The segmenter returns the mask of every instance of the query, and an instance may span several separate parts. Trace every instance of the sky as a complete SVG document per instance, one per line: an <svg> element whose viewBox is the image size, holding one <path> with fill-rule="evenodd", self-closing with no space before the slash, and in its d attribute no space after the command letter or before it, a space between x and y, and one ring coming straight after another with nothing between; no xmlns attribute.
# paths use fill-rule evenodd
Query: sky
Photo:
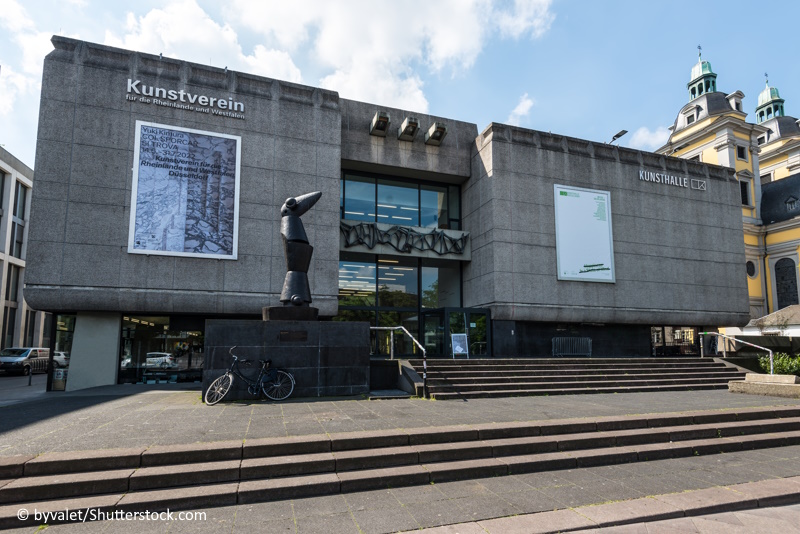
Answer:
<svg viewBox="0 0 800 534"><path fill-rule="evenodd" d="M689 72L698 59L698 45L718 76L717 89L728 94L740 89L745 94L744 107L751 122L767 71L770 85L779 89L788 115L800 117L800 83L794 23L800 16L800 1L776 0L763 9L760 2L733 0L671 0L667 3L632 0L408 0L402 2L374 0L174 0L126 2L83 0L0 0L0 145L35 170L35 150L43 57L53 49L49 38L59 35L335 90L343 97L477 124L479 132L493 121L607 143L620 129L629 131L618 144L650 151L662 146L681 107L688 102Z"/></svg>

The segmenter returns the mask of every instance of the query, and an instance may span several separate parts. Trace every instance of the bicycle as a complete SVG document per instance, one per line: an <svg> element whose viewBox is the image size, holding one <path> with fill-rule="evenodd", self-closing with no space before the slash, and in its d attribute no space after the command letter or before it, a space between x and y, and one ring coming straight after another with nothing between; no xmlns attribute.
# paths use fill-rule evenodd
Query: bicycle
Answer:
<svg viewBox="0 0 800 534"><path fill-rule="evenodd" d="M213 405L221 401L229 392L233 384L235 376L245 381L248 385L248 392L252 395L258 395L260 390L270 400L280 401L284 400L292 394L295 384L295 378L287 371L271 367L271 359L259 360L261 367L257 378L252 380L243 375L239 369L239 363L248 365L252 361L237 357L233 352L235 346L228 351L233 360L230 369L223 375L214 380L210 385L205 395L205 404Z"/></svg>

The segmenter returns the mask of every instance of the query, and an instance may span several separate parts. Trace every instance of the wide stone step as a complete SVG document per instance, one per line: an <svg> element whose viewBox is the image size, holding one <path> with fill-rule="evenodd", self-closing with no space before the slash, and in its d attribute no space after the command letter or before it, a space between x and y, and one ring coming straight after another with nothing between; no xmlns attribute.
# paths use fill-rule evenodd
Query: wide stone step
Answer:
<svg viewBox="0 0 800 534"><path fill-rule="evenodd" d="M657 372L663 375L663 370L657 371L650 367L621 367L590 369L585 367L568 367L562 368L552 367L509 369L477 368L479 369L468 368L464 369L452 367L439 367L428 365L428 372L429 376L433 374L450 377L470 377L474 376L487 377L494 377L528 375L568 376L581 375L626 374L634 375L639 374L652 374ZM677 367L669 369L669 373L694 373L717 372L739 372L734 368L727 367L721 364L705 366L693 366Z"/></svg>
<svg viewBox="0 0 800 534"><path fill-rule="evenodd" d="M714 384L727 387L728 381L744 379L744 374L740 376L689 378L665 378L645 380L635 379L623 379L591 380L567 382L552 382L522 381L511 383L480 383L476 384L462 383L454 384L442 381L429 382L428 387L431 394L447 391L455 391L465 393L480 391L513 391L523 389L537 389L541 390L562 389L568 389L576 392L583 389L632 387L647 386L666 386L675 385L686 386Z"/></svg>
<svg viewBox="0 0 800 534"><path fill-rule="evenodd" d="M605 381L643 381L665 379L665 373L632 374L622 373L615 373L591 375L555 375L537 374L523 375L518 373L508 376L455 376L428 372L428 384L438 383L453 385L480 384L527 383L557 383ZM743 380L746 374L734 370L702 373L671 373L667 375L670 379L726 378L730 380Z"/></svg>
<svg viewBox="0 0 800 534"><path fill-rule="evenodd" d="M594 422L579 421L546 423L538 425L485 425L471 430L455 429L405 434L391 433L329 440L330 451L319 453L299 453L211 462L169 465L132 469L21 477L0 487L0 504L20 503L95 495L138 492L176 487L241 482L248 488L247 495L262 495L286 486L277 479L337 473L352 489L396 482L393 477L404 477L413 471L398 469L391 477L388 470L378 478L385 482L371 481L378 475L342 473L422 465L433 481L456 477L472 476L472 468L461 468L457 463L483 459L534 454L687 442L686 447L696 450L689 441L781 433L776 439L781 443L800 431L800 408L777 411L787 417L776 419L751 419L776 413L758 412L706 414L702 417L684 416L645 418L608 418ZM270 450L268 442L257 443L252 453L286 452L286 442L271 440L276 446ZM334 479L322 477L323 487ZM324 441L305 439L306 444ZM406 445L392 446L402 441L404 437ZM713 422L701 422L709 419L721 419ZM439 465L446 462L456 462L452 465ZM417 469L417 478L424 473Z"/></svg>
<svg viewBox="0 0 800 534"><path fill-rule="evenodd" d="M457 359L449 358L427 358L429 365L455 366L510 365L554 365L565 364L570 365L574 364L587 365L699 365L713 363L714 359L709 357L703 358L695 357L673 358L653 358L649 357L639 358L572 358L531 357L527 358L461 358ZM407 360L413 365L421 365L423 360L418 358Z"/></svg>
<svg viewBox="0 0 800 534"><path fill-rule="evenodd" d="M629 369L639 369L649 372L656 370L671 372L675 370L690 370L729 369L723 363L691 366L663 365L638 365L622 366L609 364L605 365L582 365L578 364L552 365L509 365L449 366L441 366L428 363L428 371L451 372L469 372L474 373L520 371L530 372L561 371L573 372L577 370L606 372L624 368ZM421 364L414 368L423 368Z"/></svg>
<svg viewBox="0 0 800 534"><path fill-rule="evenodd" d="M767 448L800 444L800 431L793 430L747 435L739 435L661 442L574 449L558 449L553 451L503 455L459 460L422 462L417 464L350 471L310 474L243 481L239 483L212 484L152 490L120 492L66 499L35 500L0 506L0 528L13 528L23 524L18 518L18 510L23 506L29 509L58 511L93 508L105 510L148 511L180 510L261 502L405 486L413 486L457 480L596 466ZM31 515L26 524L34 524L35 518ZM80 522L79 517L63 522ZM62 522L54 519L50 524ZM568 437L561 442L569 443Z"/></svg>
<svg viewBox="0 0 800 534"><path fill-rule="evenodd" d="M647 386L603 387L586 388L536 389L499 390L468 392L431 392L431 397L437 400L444 400L453 399L460 400L474 398L494 398L518 396L578 395L583 394L619 393L669 391L727 389L727 381L721 384L709 383L701 383L689 385L678 384L672 385Z"/></svg>

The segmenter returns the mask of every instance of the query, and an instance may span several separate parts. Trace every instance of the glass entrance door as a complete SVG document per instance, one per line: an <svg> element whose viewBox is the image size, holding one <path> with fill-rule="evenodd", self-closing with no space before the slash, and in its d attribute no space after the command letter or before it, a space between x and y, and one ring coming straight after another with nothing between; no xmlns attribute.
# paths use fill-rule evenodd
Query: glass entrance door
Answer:
<svg viewBox="0 0 800 534"><path fill-rule="evenodd" d="M424 310L422 314L422 320L424 336L424 345L429 357L453 357L452 334L467 334L468 357L473 358L480 358L491 357L491 344L490 313L489 309L469 308L440 308L431 310ZM466 358L467 354L458 354L456 358Z"/></svg>

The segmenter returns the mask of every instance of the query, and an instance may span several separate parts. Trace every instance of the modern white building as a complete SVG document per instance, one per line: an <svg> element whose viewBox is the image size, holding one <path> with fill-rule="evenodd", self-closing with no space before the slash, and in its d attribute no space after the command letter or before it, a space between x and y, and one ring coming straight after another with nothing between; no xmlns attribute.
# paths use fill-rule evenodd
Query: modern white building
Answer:
<svg viewBox="0 0 800 534"><path fill-rule="evenodd" d="M52 315L36 311L30 308L23 298L23 291L27 252L28 221L30 214L31 193L34 175L33 170L0 146L0 260L2 276L0 280L0 292L3 296L3 305L0 309L0 348L49 346L52 326Z"/></svg>

